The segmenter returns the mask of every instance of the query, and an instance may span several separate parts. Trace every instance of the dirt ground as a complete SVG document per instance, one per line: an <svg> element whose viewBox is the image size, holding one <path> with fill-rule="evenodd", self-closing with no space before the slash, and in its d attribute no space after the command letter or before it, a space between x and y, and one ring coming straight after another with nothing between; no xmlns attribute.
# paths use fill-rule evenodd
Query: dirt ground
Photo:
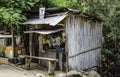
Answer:
<svg viewBox="0 0 120 77"><path fill-rule="evenodd" d="M0 65L0 77L38 77L35 75L40 74L45 74L46 77L49 77L47 73L47 70L44 70L36 69L28 71L23 69L19 69L14 67L10 65ZM58 71L60 72L56 71L55 74L62 73L64 72L62 72Z"/></svg>

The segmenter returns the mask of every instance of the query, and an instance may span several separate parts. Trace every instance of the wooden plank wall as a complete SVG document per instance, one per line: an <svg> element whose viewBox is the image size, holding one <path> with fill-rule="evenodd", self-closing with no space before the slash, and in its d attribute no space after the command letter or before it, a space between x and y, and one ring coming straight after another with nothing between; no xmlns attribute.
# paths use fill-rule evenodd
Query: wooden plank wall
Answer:
<svg viewBox="0 0 120 77"><path fill-rule="evenodd" d="M66 27L66 32L68 40L68 61L69 69L74 69L78 70L78 71L82 69L82 70L85 69L90 68L94 66L100 66L101 62L101 51L102 35L102 28L100 24L96 21L88 20L86 18L76 15L71 15L67 18L66 22L67 20Z"/></svg>

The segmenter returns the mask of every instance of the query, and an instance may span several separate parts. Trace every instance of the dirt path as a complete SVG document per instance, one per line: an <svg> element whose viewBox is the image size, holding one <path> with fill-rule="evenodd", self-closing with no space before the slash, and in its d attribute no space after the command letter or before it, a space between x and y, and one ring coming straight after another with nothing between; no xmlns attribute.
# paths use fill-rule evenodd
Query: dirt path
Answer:
<svg viewBox="0 0 120 77"><path fill-rule="evenodd" d="M7 65L0 65L0 77L35 77L35 75L31 73L24 70L19 70L11 66Z"/></svg>
<svg viewBox="0 0 120 77"><path fill-rule="evenodd" d="M28 70L18 69L12 66L8 65L0 65L0 77L36 77L37 74L43 74L47 77L48 77L47 70L46 71L44 70L36 70L38 69L27 71ZM56 74L60 73L62 72L57 72L56 70Z"/></svg>

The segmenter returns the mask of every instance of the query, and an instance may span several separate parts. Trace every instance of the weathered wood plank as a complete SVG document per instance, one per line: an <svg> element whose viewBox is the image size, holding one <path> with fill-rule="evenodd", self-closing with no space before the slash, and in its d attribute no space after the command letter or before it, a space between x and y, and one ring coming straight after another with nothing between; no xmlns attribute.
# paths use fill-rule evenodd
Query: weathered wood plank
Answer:
<svg viewBox="0 0 120 77"><path fill-rule="evenodd" d="M47 58L45 57L40 57L30 56L26 55L25 57L38 59L50 61L54 61L58 62L58 59Z"/></svg>
<svg viewBox="0 0 120 77"><path fill-rule="evenodd" d="M68 62L70 63L68 63L70 68L75 69L79 69L77 70L83 69L90 68L94 66L98 66L100 65L101 53L100 54L101 50L101 46L102 42L101 43L102 33L102 29L100 24L98 23L100 22L88 20L86 18L78 16L77 16L72 15L68 17L66 27L66 32L68 39L68 59L69 57ZM100 48L93 50L90 49L98 48L96 47L100 47ZM90 50L89 52L85 52L88 50ZM75 55L76 55L78 56L73 56ZM83 54L78 54L81 53ZM73 57L71 58L72 55Z"/></svg>

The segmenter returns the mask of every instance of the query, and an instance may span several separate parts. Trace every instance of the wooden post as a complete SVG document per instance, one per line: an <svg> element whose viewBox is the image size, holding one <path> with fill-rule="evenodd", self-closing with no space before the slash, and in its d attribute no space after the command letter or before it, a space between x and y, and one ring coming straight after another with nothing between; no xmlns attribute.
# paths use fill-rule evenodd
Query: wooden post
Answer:
<svg viewBox="0 0 120 77"><path fill-rule="evenodd" d="M30 33L29 36L29 48L30 56L32 56L32 35L34 34Z"/></svg>
<svg viewBox="0 0 120 77"><path fill-rule="evenodd" d="M48 74L53 75L55 70L55 61L47 61L49 62L48 73Z"/></svg>
<svg viewBox="0 0 120 77"><path fill-rule="evenodd" d="M30 56L32 56L32 38L33 34L31 32L29 35L29 48ZM30 63L31 59L30 57L29 66L29 70L30 68Z"/></svg>
<svg viewBox="0 0 120 77"><path fill-rule="evenodd" d="M12 40L12 58L14 58L15 48L15 44L14 41L15 43L14 38L14 30L12 26L11 28Z"/></svg>
<svg viewBox="0 0 120 77"><path fill-rule="evenodd" d="M65 40L66 40L65 44L65 48L66 60L66 72L70 71L69 70L69 67L68 62L69 64L68 59L69 61L68 56L68 35L66 31L65 32L66 36Z"/></svg>
<svg viewBox="0 0 120 77"><path fill-rule="evenodd" d="M39 37L39 51L43 50L43 35L40 34ZM39 65L41 65L41 61L42 62L39 58ZM40 52L38 53L39 55L40 57Z"/></svg>
<svg viewBox="0 0 120 77"><path fill-rule="evenodd" d="M30 65L31 57L28 62L28 70L32 69L30 67Z"/></svg>
<svg viewBox="0 0 120 77"><path fill-rule="evenodd" d="M39 35L39 50L43 50L43 36L41 35Z"/></svg>

